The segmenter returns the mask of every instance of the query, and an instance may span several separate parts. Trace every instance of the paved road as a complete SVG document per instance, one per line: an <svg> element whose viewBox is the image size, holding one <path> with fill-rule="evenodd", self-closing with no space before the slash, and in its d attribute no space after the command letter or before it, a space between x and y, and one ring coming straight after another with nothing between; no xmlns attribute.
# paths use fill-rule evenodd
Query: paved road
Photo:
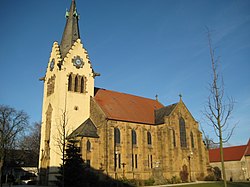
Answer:
<svg viewBox="0 0 250 187"><path fill-rule="evenodd" d="M150 186L146 186L149 187L164 187L175 186L179 186L181 187L181 185L190 184L205 183L215 183L211 181L198 181L196 182L187 183L171 184L164 185ZM30 185L11 185L11 187L49 187L47 186L31 185ZM3 187L9 187L9 185L5 184L4 183Z"/></svg>
<svg viewBox="0 0 250 187"><path fill-rule="evenodd" d="M187 183L173 184L162 185L154 186L146 186L149 187L164 187L175 186L179 186L187 184L191 184L204 183L212 183L214 182L206 181L208 182L202 181L196 181L198 182ZM11 185L11 187L49 187L47 186L32 185L31 185ZM4 184L3 187L9 187L9 186L8 184Z"/></svg>
<svg viewBox="0 0 250 187"><path fill-rule="evenodd" d="M45 186L31 185L11 185L11 187L47 187L49 186ZM7 184L3 184L3 187L9 187L9 185Z"/></svg>

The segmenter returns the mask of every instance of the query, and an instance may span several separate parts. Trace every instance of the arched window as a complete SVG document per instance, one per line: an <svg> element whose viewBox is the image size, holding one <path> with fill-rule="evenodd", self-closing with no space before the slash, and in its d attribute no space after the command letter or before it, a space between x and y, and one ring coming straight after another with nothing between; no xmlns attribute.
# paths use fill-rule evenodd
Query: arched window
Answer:
<svg viewBox="0 0 250 187"><path fill-rule="evenodd" d="M75 80L75 84L74 91L77 92L78 90L78 76L76 74Z"/></svg>
<svg viewBox="0 0 250 187"><path fill-rule="evenodd" d="M91 143L88 139L86 145L86 147L87 151L90 152L91 150Z"/></svg>
<svg viewBox="0 0 250 187"><path fill-rule="evenodd" d="M50 147L49 143L50 144L51 128L52 113L53 111L51 104L50 103L46 112L46 116L45 131L45 138L44 153L43 153L46 158L47 154L49 157L50 151Z"/></svg>
<svg viewBox="0 0 250 187"><path fill-rule="evenodd" d="M47 96L51 95L51 78L49 78L47 84Z"/></svg>
<svg viewBox="0 0 250 187"><path fill-rule="evenodd" d="M80 92L83 93L84 93L84 78L82 76L81 80L81 84L80 89L81 87Z"/></svg>
<svg viewBox="0 0 250 187"><path fill-rule="evenodd" d="M176 147L176 141L175 134L175 130L173 130L173 146Z"/></svg>
<svg viewBox="0 0 250 187"><path fill-rule="evenodd" d="M56 79L55 75L53 76L52 77L48 79L47 84L47 96L48 96L54 93L55 81L55 77Z"/></svg>
<svg viewBox="0 0 250 187"><path fill-rule="evenodd" d="M137 141L136 132L133 128L132 131L132 144L135 145L137 144Z"/></svg>
<svg viewBox="0 0 250 187"><path fill-rule="evenodd" d="M68 91L72 91L72 75L70 73L68 80Z"/></svg>
<svg viewBox="0 0 250 187"><path fill-rule="evenodd" d="M120 130L118 128L114 128L114 139L115 145L120 144Z"/></svg>
<svg viewBox="0 0 250 187"><path fill-rule="evenodd" d="M147 135L147 139L148 145L152 145L152 137L150 132L148 130Z"/></svg>
<svg viewBox="0 0 250 187"><path fill-rule="evenodd" d="M180 118L179 121L180 136L180 141L181 147L187 147L186 138L186 131L185 122L183 118Z"/></svg>
<svg viewBox="0 0 250 187"><path fill-rule="evenodd" d="M45 141L49 141L50 140L51 130L52 114L53 109L51 105L50 103L46 112L46 118L45 133Z"/></svg>
<svg viewBox="0 0 250 187"><path fill-rule="evenodd" d="M193 133L191 131L190 135L191 145L193 149L194 147L194 140Z"/></svg>

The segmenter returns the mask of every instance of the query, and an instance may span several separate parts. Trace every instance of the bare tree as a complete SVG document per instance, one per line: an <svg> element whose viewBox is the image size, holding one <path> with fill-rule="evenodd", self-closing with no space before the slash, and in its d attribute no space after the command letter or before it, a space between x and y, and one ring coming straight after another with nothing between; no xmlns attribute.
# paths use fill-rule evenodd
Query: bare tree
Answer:
<svg viewBox="0 0 250 187"><path fill-rule="evenodd" d="M28 115L23 111L17 111L13 108L4 105L0 105L0 184L2 187L1 175L2 177L2 168L5 160L6 154L7 149L13 148L13 145L17 137L24 129L28 124Z"/></svg>
<svg viewBox="0 0 250 187"><path fill-rule="evenodd" d="M204 142L207 149L210 149L219 148L219 144L215 142L214 141L213 139L209 137L209 136L205 131L201 125L201 129L204 139L203 137L203 142Z"/></svg>
<svg viewBox="0 0 250 187"><path fill-rule="evenodd" d="M62 111L61 119L59 120L59 124L57 126L58 135L54 137L56 143L56 147L57 145L60 151L60 154L62 154L62 169L63 167L62 176L62 187L64 187L64 174L65 156L67 142L67 138L69 134L69 130L67 126L68 126L68 120L67 113L66 111Z"/></svg>
<svg viewBox="0 0 250 187"><path fill-rule="evenodd" d="M213 128L215 133L218 138L218 143L220 147L220 154L222 171L224 182L224 186L227 187L226 179L226 175L225 171L224 162L223 143L227 143L230 138L236 125L235 123L232 127L233 128L229 128L230 126L229 120L231 116L234 106L234 100L231 98L227 97L227 99L225 99L224 92L224 84L222 76L218 69L219 67L220 61L219 57L215 57L215 51L212 45L211 33L208 28L207 30L207 34L210 53L211 62L212 68L212 82L209 89L210 93L208 97L207 104L205 107L204 114Z"/></svg>
<svg viewBox="0 0 250 187"><path fill-rule="evenodd" d="M19 144L19 148L20 148L24 150L30 150L35 154L38 159L39 155L40 143L41 131L41 122L35 122L29 129L29 133L24 136L20 141Z"/></svg>

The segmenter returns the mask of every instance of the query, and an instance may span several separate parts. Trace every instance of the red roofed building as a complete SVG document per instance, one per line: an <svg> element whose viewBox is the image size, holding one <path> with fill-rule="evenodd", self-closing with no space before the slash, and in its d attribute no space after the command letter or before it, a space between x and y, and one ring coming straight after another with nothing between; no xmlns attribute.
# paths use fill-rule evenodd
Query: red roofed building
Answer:
<svg viewBox="0 0 250 187"><path fill-rule="evenodd" d="M66 13L66 24L61 43L54 42L47 67L45 76L40 79L44 81L44 90L42 116L40 155L39 163L41 184L53 184L58 173L58 168L62 162L62 153L58 144L58 139L61 140L62 136L58 129L62 128L66 123L65 132L69 132L67 139L73 139L78 140L81 151L82 159L95 169L102 173L114 178L140 179L145 180L153 177L156 181L159 184L175 176L179 178L183 181L196 180L201 180L207 175L208 157L208 153L202 139L202 134L199 129L199 125L181 99L176 103L165 106L156 99L151 99L143 97L104 89L96 88L94 82L96 77L100 75L94 71L87 51L83 46L80 36L78 24L79 15L76 8L76 2L72 0L70 9Z"/></svg>
<svg viewBox="0 0 250 187"><path fill-rule="evenodd" d="M224 157L225 167L227 179L228 181L231 177L234 180L245 180L250 179L250 138L248 142L246 145L227 147L223 148L224 153ZM220 148L215 148L217 149L210 149L209 151L209 155L210 165L213 167L219 167L221 170Z"/></svg>

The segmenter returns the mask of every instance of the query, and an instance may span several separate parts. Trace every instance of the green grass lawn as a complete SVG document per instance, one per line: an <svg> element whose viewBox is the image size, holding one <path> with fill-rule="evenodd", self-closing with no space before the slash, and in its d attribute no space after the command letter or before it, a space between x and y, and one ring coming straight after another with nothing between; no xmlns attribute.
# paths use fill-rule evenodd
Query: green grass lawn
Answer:
<svg viewBox="0 0 250 187"><path fill-rule="evenodd" d="M182 185L179 187L223 187L223 182L217 182L215 183L210 183L198 184ZM250 187L250 182L228 182L228 187Z"/></svg>

